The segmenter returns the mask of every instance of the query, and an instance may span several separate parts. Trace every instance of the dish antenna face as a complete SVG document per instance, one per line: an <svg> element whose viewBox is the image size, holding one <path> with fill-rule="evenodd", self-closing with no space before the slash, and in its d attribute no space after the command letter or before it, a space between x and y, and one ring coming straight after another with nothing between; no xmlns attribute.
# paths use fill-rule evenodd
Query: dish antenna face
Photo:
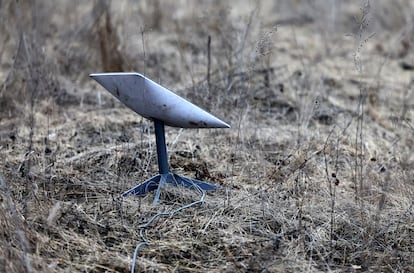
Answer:
<svg viewBox="0 0 414 273"><path fill-rule="evenodd" d="M112 94L135 112L154 122L159 170L159 174L151 178L123 193L122 196L135 195L143 195L150 191L157 190L154 200L154 205L158 202L161 188L164 184L181 185L187 188L194 189L200 188L204 190L214 190L218 187L206 182L194 179L183 177L169 171L168 159L165 138L165 125L184 128L230 128L228 124L169 90L144 76L135 72L127 73L94 73L89 75L94 79Z"/></svg>

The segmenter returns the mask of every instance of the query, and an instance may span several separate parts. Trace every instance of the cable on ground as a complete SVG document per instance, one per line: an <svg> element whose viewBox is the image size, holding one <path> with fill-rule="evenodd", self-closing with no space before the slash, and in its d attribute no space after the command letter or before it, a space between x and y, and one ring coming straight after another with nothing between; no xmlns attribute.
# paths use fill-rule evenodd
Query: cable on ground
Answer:
<svg viewBox="0 0 414 273"><path fill-rule="evenodd" d="M141 241L137 244L133 254L132 264L131 269L131 273L135 273L135 265L139 250L143 247L150 244L150 242L146 237L144 233L145 229L146 229L151 226L152 223L158 218L162 216L171 216L183 210L196 205L204 202L206 194L205 190L201 189L197 184L193 183L194 189L198 191L201 194L200 199L189 204L184 205L174 210L161 212L155 215L148 221L144 224L139 226L140 232L139 231Z"/></svg>

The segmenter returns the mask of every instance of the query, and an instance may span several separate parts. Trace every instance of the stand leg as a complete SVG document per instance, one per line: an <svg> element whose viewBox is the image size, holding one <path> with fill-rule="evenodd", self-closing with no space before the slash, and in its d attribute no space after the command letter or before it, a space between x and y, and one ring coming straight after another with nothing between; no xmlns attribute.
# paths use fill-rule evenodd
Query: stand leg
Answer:
<svg viewBox="0 0 414 273"><path fill-rule="evenodd" d="M195 185L196 185L202 189L205 190L216 190L218 187L216 185L206 182L195 179L189 178L182 176L180 176L176 174L172 174L174 178L177 183L178 184L190 189L194 189L196 188Z"/></svg>
<svg viewBox="0 0 414 273"><path fill-rule="evenodd" d="M123 197L130 195L142 195L146 194L146 193L154 190L158 187L160 179L161 179L161 175L158 174L158 175L152 177L140 184L130 189L122 194Z"/></svg>
<svg viewBox="0 0 414 273"><path fill-rule="evenodd" d="M160 196L161 190L161 189L167 181L167 179L169 175L170 174L160 174L160 179L158 187L153 201L153 205L156 205L158 202Z"/></svg>

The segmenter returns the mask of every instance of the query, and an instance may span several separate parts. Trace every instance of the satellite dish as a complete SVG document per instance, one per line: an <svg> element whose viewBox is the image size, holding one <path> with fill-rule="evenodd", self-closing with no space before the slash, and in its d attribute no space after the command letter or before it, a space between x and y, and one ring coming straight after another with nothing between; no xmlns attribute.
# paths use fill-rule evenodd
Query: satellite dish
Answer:
<svg viewBox="0 0 414 273"><path fill-rule="evenodd" d="M89 75L104 87L113 95L134 111L144 117L152 120L156 119L164 121L165 125L184 128L229 128L229 125L214 116L162 86L140 74L135 72L128 73L98 73Z"/></svg>
<svg viewBox="0 0 414 273"><path fill-rule="evenodd" d="M169 171L167 151L165 141L165 125L184 128L230 128L228 124L162 86L142 75L135 72L130 72L126 73L94 73L89 75L94 79L112 94L135 112L154 122L155 132L156 138L159 174L150 178L142 183L123 193L122 196L135 195L143 195L148 192L157 189L156 195L154 199L154 204L158 203L161 187L165 184L180 185L192 189L200 188L204 190L214 190L218 187L206 182L177 175Z"/></svg>

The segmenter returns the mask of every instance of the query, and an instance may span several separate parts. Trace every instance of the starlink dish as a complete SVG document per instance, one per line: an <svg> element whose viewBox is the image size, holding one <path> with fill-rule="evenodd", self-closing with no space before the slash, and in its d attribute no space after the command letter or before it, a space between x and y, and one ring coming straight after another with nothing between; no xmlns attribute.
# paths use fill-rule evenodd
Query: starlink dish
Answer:
<svg viewBox="0 0 414 273"><path fill-rule="evenodd" d="M135 72L130 72L126 73L96 73L89 75L109 91L113 95L134 111L144 117L152 120L156 119L164 121L165 125L184 128L230 128L228 124L162 86L142 75Z"/></svg>
<svg viewBox="0 0 414 273"><path fill-rule="evenodd" d="M218 188L215 185L202 181L181 176L169 171L167 151L165 140L165 125L184 128L230 128L228 124L162 86L142 75L135 72L127 73L94 73L89 75L110 92L113 95L138 114L153 121L155 130L159 171L159 174L152 177L122 194L123 196L134 195L142 195L150 191L157 190L154 200L154 205L158 202L161 188L164 184L181 185L187 188L193 189L214 190Z"/></svg>

